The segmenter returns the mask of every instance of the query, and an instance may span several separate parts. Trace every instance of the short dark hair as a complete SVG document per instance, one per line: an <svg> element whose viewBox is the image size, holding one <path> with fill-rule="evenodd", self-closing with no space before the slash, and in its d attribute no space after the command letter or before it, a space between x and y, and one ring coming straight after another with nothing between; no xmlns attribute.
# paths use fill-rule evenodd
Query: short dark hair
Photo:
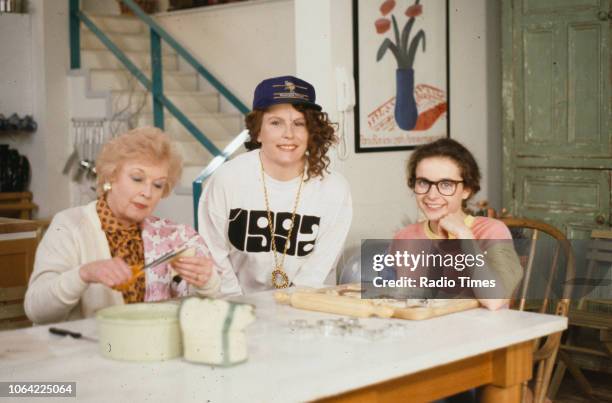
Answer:
<svg viewBox="0 0 612 403"><path fill-rule="evenodd" d="M328 114L301 104L291 104L293 108L302 113L306 121L306 126L308 133L308 139L306 157L308 162L307 175L307 180L313 177L319 176L323 177L324 171L328 170L330 160L327 153L332 144L337 143L337 137L335 134L334 125L329 121ZM249 113L245 119L245 124L250 134L250 139L244 144L248 150L252 150L262 147L258 139L263 120L263 115L269 109L256 109Z"/></svg>
<svg viewBox="0 0 612 403"><path fill-rule="evenodd" d="M427 158L438 157L448 158L457 164L463 181L464 187L470 190L470 198L480 190L480 184L481 176L479 167L472 153L460 143L450 138L443 138L421 146L413 152L408 161L406 170L408 186L413 190L416 182L416 169L418 164L423 160Z"/></svg>

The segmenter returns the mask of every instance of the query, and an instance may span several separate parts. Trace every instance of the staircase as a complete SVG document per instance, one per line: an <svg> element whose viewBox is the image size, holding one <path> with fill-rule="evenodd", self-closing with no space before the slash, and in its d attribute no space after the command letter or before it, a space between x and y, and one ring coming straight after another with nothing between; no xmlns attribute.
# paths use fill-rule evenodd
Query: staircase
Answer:
<svg viewBox="0 0 612 403"><path fill-rule="evenodd" d="M81 31L81 61L87 88L85 97L106 98L106 119L127 119L131 127L153 125L152 96L91 31L82 26ZM243 115L225 102L221 102L221 96L169 47L163 44L162 55L164 93L221 151L243 128ZM175 145L183 157L184 165L183 175L173 194L161 203L159 215L185 222L192 222L192 183L212 158L211 154L166 110L164 129L173 139ZM150 40L148 27L136 17L117 15L89 15L93 22L150 78Z"/></svg>

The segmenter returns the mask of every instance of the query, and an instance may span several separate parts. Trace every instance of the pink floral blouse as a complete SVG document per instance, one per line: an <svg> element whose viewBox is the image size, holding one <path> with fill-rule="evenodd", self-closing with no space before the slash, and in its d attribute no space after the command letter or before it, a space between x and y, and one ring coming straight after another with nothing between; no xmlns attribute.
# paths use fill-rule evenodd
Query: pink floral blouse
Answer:
<svg viewBox="0 0 612 403"><path fill-rule="evenodd" d="M145 219L142 224L142 236L144 247L145 264L151 262L172 250L187 244L196 249L196 256L208 256L208 251L202 238L192 227L182 224L175 223L170 220L152 216ZM164 263L146 271L146 288L144 302L163 300L185 296L191 293L190 287L184 280L178 283L172 281L172 271L169 263Z"/></svg>

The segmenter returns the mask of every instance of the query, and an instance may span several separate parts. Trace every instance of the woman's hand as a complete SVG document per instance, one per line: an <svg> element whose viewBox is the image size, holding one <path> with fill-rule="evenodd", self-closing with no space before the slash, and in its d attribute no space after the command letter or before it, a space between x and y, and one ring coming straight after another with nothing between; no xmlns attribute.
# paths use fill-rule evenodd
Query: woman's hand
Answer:
<svg viewBox="0 0 612 403"><path fill-rule="evenodd" d="M175 260L171 264L173 269L184 279L190 284L200 288L204 286L212 275L213 266L212 261L210 258L198 256L194 256L190 257L181 257Z"/></svg>
<svg viewBox="0 0 612 403"><path fill-rule="evenodd" d="M474 239L473 233L469 227L465 225L465 215L460 212L457 212L446 215L439 220L438 224L443 230L459 239Z"/></svg>
<svg viewBox="0 0 612 403"><path fill-rule="evenodd" d="M129 266L119 257L116 257L111 259L95 261L81 266L79 273L82 280L88 284L95 283L99 283L111 288L118 286L129 281L132 275L132 272Z"/></svg>

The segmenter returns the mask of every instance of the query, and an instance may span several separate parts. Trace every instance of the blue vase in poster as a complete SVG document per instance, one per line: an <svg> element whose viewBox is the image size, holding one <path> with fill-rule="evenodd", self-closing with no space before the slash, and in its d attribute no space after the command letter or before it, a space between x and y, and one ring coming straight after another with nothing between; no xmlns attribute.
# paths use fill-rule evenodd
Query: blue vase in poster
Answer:
<svg viewBox="0 0 612 403"><path fill-rule="evenodd" d="M396 92L395 119L398 127L403 130L412 130L416 125L418 116L418 112L414 95L414 69L410 68L406 69L396 69Z"/></svg>

